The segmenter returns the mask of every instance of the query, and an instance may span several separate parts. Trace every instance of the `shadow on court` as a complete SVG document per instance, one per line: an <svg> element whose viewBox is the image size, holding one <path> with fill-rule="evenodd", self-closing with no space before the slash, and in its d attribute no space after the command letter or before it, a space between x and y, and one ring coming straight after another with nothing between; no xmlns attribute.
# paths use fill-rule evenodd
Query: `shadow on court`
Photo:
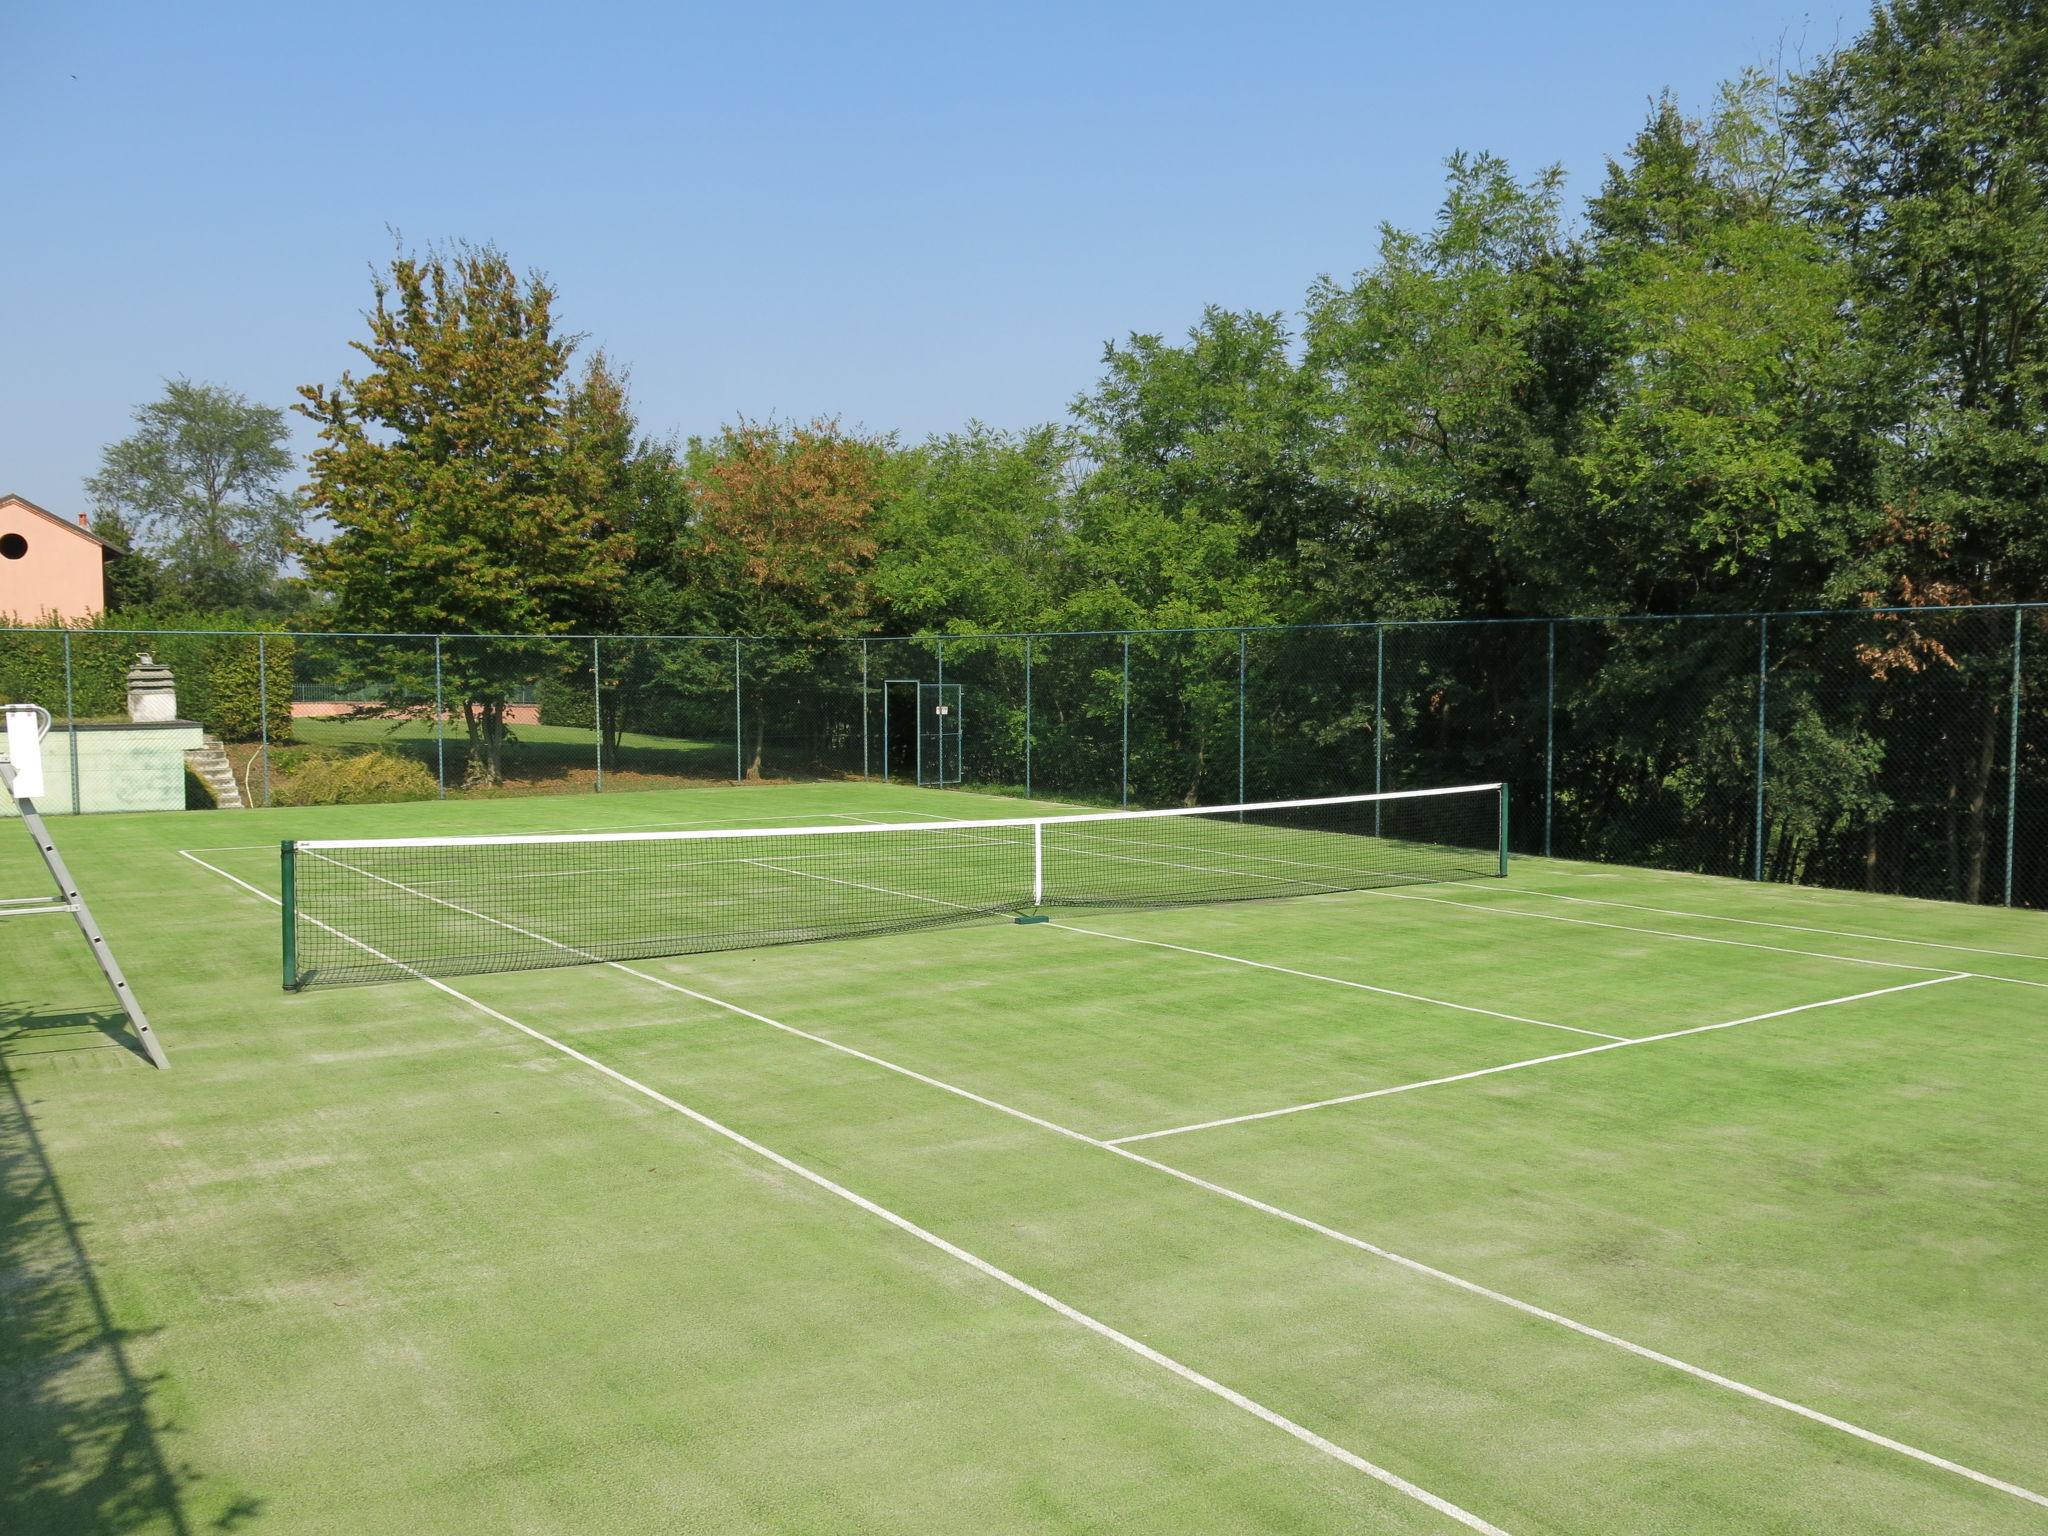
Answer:
<svg viewBox="0 0 2048 1536"><path fill-rule="evenodd" d="M150 1402L156 1379L139 1374L129 1356L137 1332L117 1326L88 1253L85 1228L73 1213L35 1122L20 1074L21 1059L72 1050L135 1050L119 1011L42 1011L0 1002L0 1530L45 1536L100 1536L149 1530L184 1536L195 1531L182 1498L195 1473L171 1460ZM257 1513L257 1501L244 1500L200 1529L232 1530Z"/></svg>

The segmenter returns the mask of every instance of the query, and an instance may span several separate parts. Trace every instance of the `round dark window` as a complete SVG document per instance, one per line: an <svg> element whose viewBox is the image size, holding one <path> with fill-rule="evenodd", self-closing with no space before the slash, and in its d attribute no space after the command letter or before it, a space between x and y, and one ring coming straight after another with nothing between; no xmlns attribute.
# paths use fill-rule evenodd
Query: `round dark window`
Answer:
<svg viewBox="0 0 2048 1536"><path fill-rule="evenodd" d="M0 536L0 558L11 560L18 560L24 557L28 548L26 539L18 533L11 532Z"/></svg>

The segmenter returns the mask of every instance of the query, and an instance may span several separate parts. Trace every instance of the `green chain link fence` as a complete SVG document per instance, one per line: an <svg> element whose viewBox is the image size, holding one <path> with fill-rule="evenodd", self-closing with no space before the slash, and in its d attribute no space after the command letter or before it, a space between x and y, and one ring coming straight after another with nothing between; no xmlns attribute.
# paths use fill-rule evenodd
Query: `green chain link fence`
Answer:
<svg viewBox="0 0 2048 1536"><path fill-rule="evenodd" d="M721 782L823 778L960 783L982 791L1101 806L1217 803L1503 779L1511 788L1515 852L1964 901L2048 908L2048 604L1732 615L1374 623L1284 628L857 638L801 642L759 638L372 635L0 628L0 699L41 701L56 715L54 812L155 805L294 804L613 791ZM124 677L141 652L173 669L192 771L167 784L161 746L127 724ZM940 700L958 729L957 756L921 734Z"/></svg>

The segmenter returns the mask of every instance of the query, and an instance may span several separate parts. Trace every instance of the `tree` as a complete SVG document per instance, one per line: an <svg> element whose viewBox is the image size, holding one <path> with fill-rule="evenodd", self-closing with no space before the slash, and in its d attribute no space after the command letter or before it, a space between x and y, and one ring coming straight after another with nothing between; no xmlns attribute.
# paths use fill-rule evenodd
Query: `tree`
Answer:
<svg viewBox="0 0 2048 1536"><path fill-rule="evenodd" d="M167 381L163 398L135 410L136 433L103 449L100 472L85 481L103 530L111 522L133 535L141 550L159 562L164 578L181 600L200 607L266 606L275 599L279 566L301 527L301 503L280 482L295 466L282 410L259 405L229 388L182 379Z"/></svg>
<svg viewBox="0 0 2048 1536"><path fill-rule="evenodd" d="M890 456L885 466L886 490L877 531L878 550L871 580L873 597L893 631L1012 630L1042 623L1058 600L1065 558L1064 475L1071 448L1070 436L1055 425L1012 434L976 424Z"/></svg>
<svg viewBox="0 0 2048 1536"><path fill-rule="evenodd" d="M1832 461L1852 359L1844 318L1847 272L1799 212L1789 148L1775 126L1779 82L1752 73L1725 89L1716 111L1703 121L1687 119L1668 97L1658 103L1623 162L1610 162L1605 187L1589 206L1591 322L1604 361L1572 434L1572 461L1586 493L1562 528L1584 552L1592 607L1605 608L1765 607L1807 595L1846 543L1844 496Z"/></svg>
<svg viewBox="0 0 2048 1536"><path fill-rule="evenodd" d="M600 623L613 609L631 542L610 520L616 509L592 418L596 389L579 402L563 386L576 339L554 329L555 290L539 272L522 279L495 247L460 245L420 256L401 253L376 277L366 339L350 343L371 365L360 378L346 372L338 384L304 386L297 409L319 424L320 445L312 455L311 502L337 529L331 541L303 547L308 574L331 591L336 627L384 631L549 634ZM473 770L494 784L502 778L506 704L512 691L566 665L562 646L482 644L443 648L447 676L463 699Z"/></svg>
<svg viewBox="0 0 2048 1536"><path fill-rule="evenodd" d="M729 634L774 638L783 644L754 647L756 693L780 696L784 713L800 712L803 703L787 693L798 676L817 673L803 647L829 643L861 629L868 611L870 571L878 547L874 531L885 442L844 434L836 421L819 420L802 427L744 422L726 428L713 440L691 440L687 460L695 509L692 590L708 626ZM746 777L762 776L768 709L757 706Z"/></svg>

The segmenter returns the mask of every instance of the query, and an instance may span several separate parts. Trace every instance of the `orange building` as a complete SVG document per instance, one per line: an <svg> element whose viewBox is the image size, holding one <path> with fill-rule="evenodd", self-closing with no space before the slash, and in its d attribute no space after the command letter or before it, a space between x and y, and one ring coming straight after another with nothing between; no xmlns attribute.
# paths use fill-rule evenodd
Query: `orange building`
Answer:
<svg viewBox="0 0 2048 1536"><path fill-rule="evenodd" d="M105 608L104 564L126 552L89 531L84 513L73 523L16 494L0 495L0 618L28 624L47 621L52 615L66 622L89 621Z"/></svg>

